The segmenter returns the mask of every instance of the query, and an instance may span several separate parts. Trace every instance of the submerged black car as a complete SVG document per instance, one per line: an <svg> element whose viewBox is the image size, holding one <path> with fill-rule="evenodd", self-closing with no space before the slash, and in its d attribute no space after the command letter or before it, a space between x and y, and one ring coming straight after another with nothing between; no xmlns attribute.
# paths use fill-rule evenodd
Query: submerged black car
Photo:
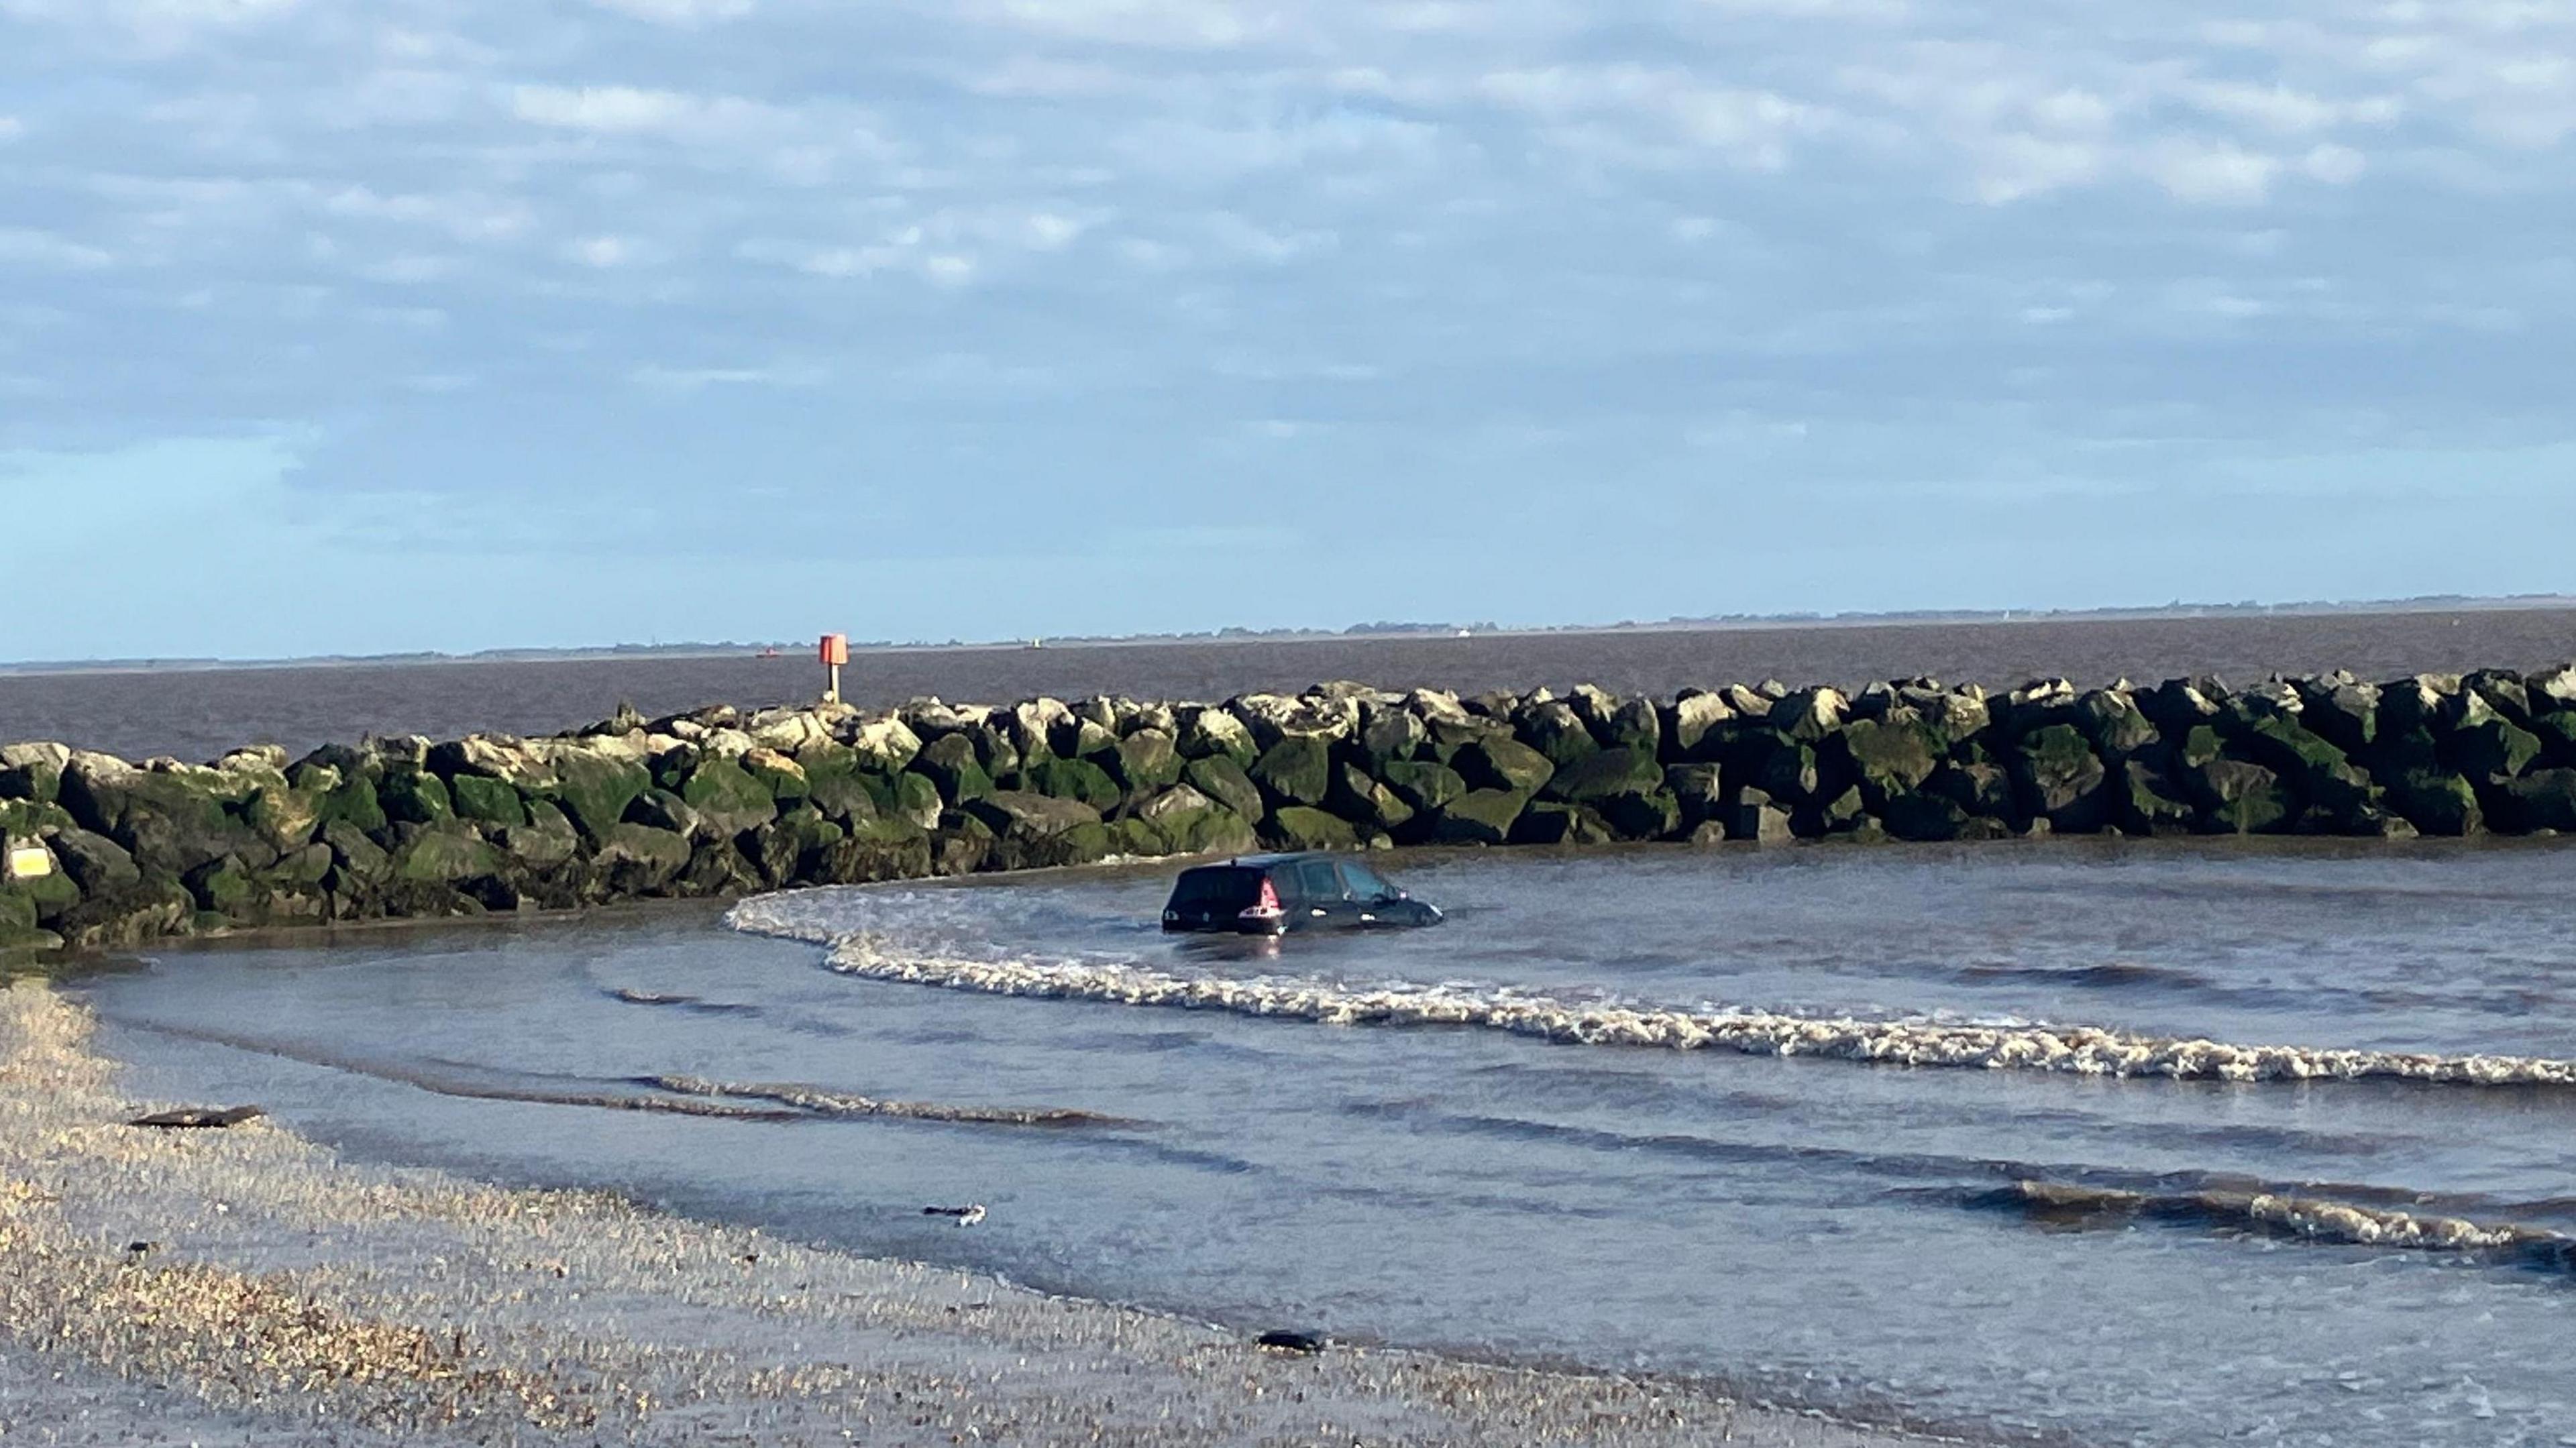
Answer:
<svg viewBox="0 0 2576 1448"><path fill-rule="evenodd" d="M1429 926L1443 919L1438 908L1414 899L1354 858L1323 853L1254 855L1183 871L1161 917L1165 932L1218 932L1271 935L1295 931Z"/></svg>

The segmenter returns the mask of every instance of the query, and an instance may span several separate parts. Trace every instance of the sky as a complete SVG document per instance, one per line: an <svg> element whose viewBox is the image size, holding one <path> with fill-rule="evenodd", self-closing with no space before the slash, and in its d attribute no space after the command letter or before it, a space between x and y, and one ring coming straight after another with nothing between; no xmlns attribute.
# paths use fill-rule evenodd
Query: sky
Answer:
<svg viewBox="0 0 2576 1448"><path fill-rule="evenodd" d="M0 0L0 658L301 654L725 639L948 639L1446 620L1560 624L1752 612L2048 607L2576 591L2576 0L2165 0L2142 6L1889 0Z"/></svg>

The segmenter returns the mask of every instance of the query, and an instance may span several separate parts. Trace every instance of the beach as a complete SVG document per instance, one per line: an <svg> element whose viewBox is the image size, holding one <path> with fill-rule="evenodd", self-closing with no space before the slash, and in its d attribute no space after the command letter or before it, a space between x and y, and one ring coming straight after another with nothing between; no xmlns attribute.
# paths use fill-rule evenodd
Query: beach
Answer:
<svg viewBox="0 0 2576 1448"><path fill-rule="evenodd" d="M1241 1334L1156 1314L1031 1292L987 1276L817 1249L760 1232L662 1216L602 1193L502 1190L431 1171L359 1165L261 1119L223 1130L160 1131L123 1124L139 1112L181 1104L126 1099L114 1064L90 1050L88 1012L32 980L0 992L0 1442L47 1445L145 1443L276 1445L673 1443L1082 1444L1746 1443L1848 1448L1932 1441L1737 1404L1692 1384L1532 1371L1345 1344L1312 1356L1261 1349Z"/></svg>

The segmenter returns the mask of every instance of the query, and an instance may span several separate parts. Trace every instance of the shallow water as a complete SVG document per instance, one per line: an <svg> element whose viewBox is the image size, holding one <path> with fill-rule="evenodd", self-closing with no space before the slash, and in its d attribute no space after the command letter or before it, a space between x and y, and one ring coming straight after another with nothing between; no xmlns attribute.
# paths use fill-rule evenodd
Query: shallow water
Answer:
<svg viewBox="0 0 2576 1448"><path fill-rule="evenodd" d="M959 986L1005 971L1226 983L1227 1000L1440 988L1446 998L1941 1030L2092 1026L2141 1037L2552 1061L2576 1056L2576 962L2566 898L2576 853L2554 845L2366 851L2056 842L1969 848L1415 856L1390 868L1451 915L1437 931L1256 945L1165 940L1151 925L1169 872L1149 870L982 885L817 891L749 903L744 923L850 940L838 950L670 917L177 954L153 971L92 982L111 1050L149 1061L138 1088L193 1100L260 1100L300 1129L367 1154L533 1181L615 1185L682 1209L1258 1327L1285 1323L1483 1353L1715 1376L1771 1397L2084 1442L2559 1443L2576 1427L2576 1272L2576 1087L2360 1080L2170 1080L1570 1043L1475 1027L1360 1024L899 983L871 973L933 961ZM991 1215L969 1230L920 1209L973 1202Z"/></svg>

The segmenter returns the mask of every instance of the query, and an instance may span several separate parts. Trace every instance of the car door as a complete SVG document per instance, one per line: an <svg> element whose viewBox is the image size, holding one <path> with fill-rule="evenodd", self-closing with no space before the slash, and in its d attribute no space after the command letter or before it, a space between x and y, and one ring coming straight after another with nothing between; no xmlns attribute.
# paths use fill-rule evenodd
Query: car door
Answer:
<svg viewBox="0 0 2576 1448"><path fill-rule="evenodd" d="M1298 901L1294 909L1301 928L1309 930L1335 930L1352 928L1360 924L1358 906L1344 886L1334 863L1328 860L1305 860L1290 866L1296 876Z"/></svg>
<svg viewBox="0 0 2576 1448"><path fill-rule="evenodd" d="M1392 909L1402 903L1393 888L1364 865L1348 861L1339 863L1343 892L1352 909L1353 923L1360 928L1378 928L1402 923L1400 912Z"/></svg>

